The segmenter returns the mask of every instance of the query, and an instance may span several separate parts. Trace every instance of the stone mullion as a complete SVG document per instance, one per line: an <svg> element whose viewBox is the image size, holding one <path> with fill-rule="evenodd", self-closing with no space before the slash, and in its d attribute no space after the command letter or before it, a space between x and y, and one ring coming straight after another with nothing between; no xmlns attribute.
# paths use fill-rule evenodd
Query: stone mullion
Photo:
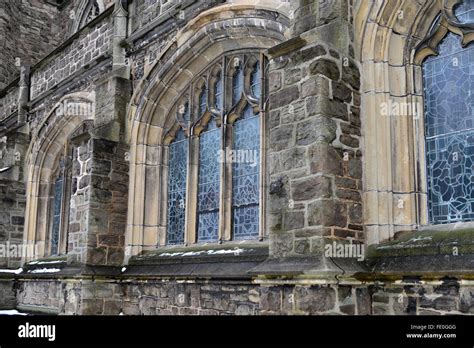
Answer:
<svg viewBox="0 0 474 348"><path fill-rule="evenodd" d="M227 124L223 127L225 127L222 144L223 146L223 161L221 168L223 175L221 186L223 192L221 194L221 202L223 202L223 213L221 213L221 218L223 221L224 231L223 235L223 239L228 241L232 239L232 200L233 178L232 163L227 163L227 153L232 150L233 138L233 126Z"/></svg>
<svg viewBox="0 0 474 348"><path fill-rule="evenodd" d="M165 246L167 241L168 215L168 193L169 187L168 183L169 177L169 165L160 165L159 170L161 174L161 178L162 186L166 185L167 190L162 189L160 193L161 199L159 199L160 204L158 208L159 217L158 240L158 246ZM162 146L161 149L161 154L162 162L160 163L165 163L169 164L169 146Z"/></svg>
<svg viewBox="0 0 474 348"><path fill-rule="evenodd" d="M159 242L159 237L160 215L156 213L160 210L160 198L162 194L162 185L158 185L161 181L161 173L159 163L161 163L161 146L157 145L158 146L147 146L146 151L146 187L150 187L154 188L145 192L145 197L144 234L144 245L148 248L154 249Z"/></svg>
<svg viewBox="0 0 474 348"><path fill-rule="evenodd" d="M33 226L36 226L37 214L38 214L37 210L38 202L36 198L38 189L38 183L29 179L28 180L26 194L27 202L25 211L26 213L25 220L26 222L25 227L25 231L23 240L23 244L28 246L35 244L35 234L36 232ZM33 178L35 174L38 170L38 168L34 166L30 166L28 173L28 178ZM32 255L23 255L22 259L22 263L27 262L35 257Z"/></svg>
<svg viewBox="0 0 474 348"><path fill-rule="evenodd" d="M189 165L188 168L186 192L186 208L185 231L185 245L194 244L197 242L197 198L198 189L199 151L199 137L195 135L191 135L190 138L188 152L188 161Z"/></svg>
<svg viewBox="0 0 474 348"><path fill-rule="evenodd" d="M46 241L47 227L49 224L49 219L40 219L37 217L44 216L49 217L49 203L50 199L49 195L43 196L40 188L50 184L39 182L39 193L37 198L39 203L37 213L35 240L34 238L35 243L38 247L38 257L44 257L47 255L46 250Z"/></svg>
<svg viewBox="0 0 474 348"><path fill-rule="evenodd" d="M228 95L229 78L227 74L227 61L226 57L223 57L222 62L222 68L223 104L222 119L222 134L221 149L223 156L221 166L221 192L220 203L221 207L220 214L220 240L228 241L232 239L232 165L226 162L228 148L232 149L232 126L227 124L227 117L229 108L227 107L228 99Z"/></svg>
<svg viewBox="0 0 474 348"><path fill-rule="evenodd" d="M62 195L61 200L60 223L60 229L58 245L58 254L64 254L67 252L69 215L70 211L70 206L69 202L70 198L68 194L71 189L71 172L69 167L70 161L68 154L70 153L70 147L67 143L64 150L64 160L65 162L63 176Z"/></svg>
<svg viewBox="0 0 474 348"><path fill-rule="evenodd" d="M425 145L425 128L424 117L425 113L423 96L415 95L413 97L412 105L419 105L418 116L413 118L413 135L414 141L413 154L414 158L413 160L415 177L414 188L416 193L415 198L416 220L417 225L428 225L428 207L427 184L426 152Z"/></svg>
<svg viewBox="0 0 474 348"><path fill-rule="evenodd" d="M47 221L45 229L44 246L44 256L51 256L51 249L52 231L54 212L54 195L53 193L54 189L54 185L48 183L49 189L49 195L47 198L48 202L46 208L47 211L46 220Z"/></svg>
<svg viewBox="0 0 474 348"><path fill-rule="evenodd" d="M265 98L267 94L266 75L266 57L262 52L260 55L260 70L261 74L260 79L260 89L261 91L259 107L260 115L260 130L259 134L260 140L260 150L259 162L260 168L259 175L260 179L259 186L259 239L262 240L265 238L266 224L265 216L266 204L266 175L267 171L266 164L266 127L266 109L265 105L266 103Z"/></svg>

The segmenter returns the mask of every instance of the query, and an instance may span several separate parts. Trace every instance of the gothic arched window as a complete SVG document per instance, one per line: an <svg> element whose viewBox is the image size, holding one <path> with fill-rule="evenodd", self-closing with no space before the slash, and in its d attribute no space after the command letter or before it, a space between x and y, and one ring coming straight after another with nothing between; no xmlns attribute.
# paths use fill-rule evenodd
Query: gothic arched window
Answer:
<svg viewBox="0 0 474 348"><path fill-rule="evenodd" d="M450 29L436 48L437 54L429 57L423 62L423 72L425 107L425 125L427 173L428 179L428 206L430 223L437 224L474 220L474 95L474 45L467 42L460 36ZM464 23L474 23L474 1L466 0L454 8L454 14L459 22L457 26L451 25L447 28L462 28Z"/></svg>
<svg viewBox="0 0 474 348"><path fill-rule="evenodd" d="M69 191L70 185L71 170L69 166L70 161L66 155L63 155L60 159L51 181L50 198L50 216L49 249L49 255L53 256L65 254L67 251L67 236L69 219L68 218L69 203L68 201L70 197ZM65 148L65 153L67 152L67 148Z"/></svg>
<svg viewBox="0 0 474 348"><path fill-rule="evenodd" d="M105 4L104 0L83 0L75 11L71 12L70 16L75 19L74 23L72 27L71 35L78 31L102 13L105 9Z"/></svg>
<svg viewBox="0 0 474 348"><path fill-rule="evenodd" d="M260 237L260 171L261 120L263 93L261 82L262 61L257 54L250 52L223 57L213 64L190 84L173 110L181 110L165 135L165 144L168 144L168 209L167 244L184 244L233 240L254 239ZM189 113L187 123L184 118L181 113ZM189 104L183 103L182 98L193 102Z"/></svg>

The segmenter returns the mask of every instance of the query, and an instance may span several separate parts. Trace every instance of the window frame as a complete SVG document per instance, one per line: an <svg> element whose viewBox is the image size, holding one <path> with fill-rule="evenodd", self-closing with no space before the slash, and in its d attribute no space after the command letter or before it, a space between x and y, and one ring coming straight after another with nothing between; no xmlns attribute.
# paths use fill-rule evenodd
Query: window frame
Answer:
<svg viewBox="0 0 474 348"><path fill-rule="evenodd" d="M454 0L449 0L446 6L433 20L425 38L414 49L413 69L414 68L413 80L418 92L415 99L419 101L421 106L421 117L415 118L414 144L419 144L414 150L415 158L419 161L415 165L415 172L419 172L415 179L416 188L424 193L416 203L416 225L421 229L439 226L444 226L443 228L460 224L472 223L474 220L440 223L436 223L432 221L430 214L430 201L428 196L429 192L430 179L428 169L428 152L426 148L427 137L426 128L425 87L423 69L425 61L430 57L438 55L440 46L449 34L461 37L462 46L465 50L468 46L474 45L474 33L472 30L474 23L468 24L461 23L456 16L455 10L459 4Z"/></svg>
<svg viewBox="0 0 474 348"><path fill-rule="evenodd" d="M69 212L70 210L71 186L72 182L72 171L70 153L72 149L69 142L63 147L63 152L57 162L56 168L51 177L49 190L48 211L47 215L48 223L47 221L48 230L46 242L46 254L52 257L66 255L68 251ZM60 216L58 239L57 254L52 254L52 245L54 222L54 206L55 200L54 193L56 181L60 174L63 177L59 217ZM61 160L64 164L61 166Z"/></svg>
<svg viewBox="0 0 474 348"><path fill-rule="evenodd" d="M258 240L262 241L265 237L264 199L266 192L264 184L267 180L265 166L265 108L268 96L266 92L266 72L268 68L267 58L261 50L243 50L228 52L207 65L188 85L178 97L169 114L167 127L168 131L164 132L164 162L165 174L163 180L165 188L162 195L165 199L161 213L165 215L166 226L163 230L164 235L158 238L158 247L171 246L168 242L168 180L169 146L173 141L179 128L183 128L188 138L188 155L185 212L184 244L177 244L182 246L210 244L215 242L198 242L198 196L199 158L199 140L211 119L215 118L218 130L221 134L221 153L225 153L226 149L232 149L233 143L233 124L239 117L239 113L243 112L246 105L250 104L260 121L259 136L260 140L259 171L260 178L259 185L259 224L258 239L249 239L244 241L254 242ZM233 242L232 232L232 178L233 164L226 161L220 161L220 189L218 237L216 243ZM237 56L243 58L244 84L242 97L236 106L232 104L232 80L233 72L230 66L232 58ZM250 82L250 75L257 59L260 65L260 99L252 98ZM187 100L192 125L186 128L183 122L177 117L173 117L183 100ZM207 110L202 116L197 116L199 108L199 93L203 78L207 89ZM221 73L223 107L220 112L215 106L215 86L217 73Z"/></svg>

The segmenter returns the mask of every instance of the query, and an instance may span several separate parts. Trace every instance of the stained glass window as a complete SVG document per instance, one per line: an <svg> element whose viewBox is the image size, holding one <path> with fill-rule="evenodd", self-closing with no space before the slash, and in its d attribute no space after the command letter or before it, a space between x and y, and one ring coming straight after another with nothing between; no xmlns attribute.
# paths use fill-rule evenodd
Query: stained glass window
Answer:
<svg viewBox="0 0 474 348"><path fill-rule="evenodd" d="M259 152L260 145L259 132L260 123L258 115L254 114L252 107L249 104L244 111L244 116L236 121L233 128L234 142L232 157L233 165L233 184L232 188L233 198L233 236L235 240L256 238L259 234L259 180L260 169L259 160L260 157Z"/></svg>
<svg viewBox="0 0 474 348"><path fill-rule="evenodd" d="M213 119L209 124L207 130L201 134L200 138L199 153L199 172L198 195L198 242L210 242L218 240L220 189L220 163L218 154L221 148L221 138L220 129L216 127L215 121Z"/></svg>
<svg viewBox="0 0 474 348"><path fill-rule="evenodd" d="M474 220L474 211L473 173L474 167L474 99L471 94L474 89L474 44L463 50L460 37L450 33L439 46L439 55L428 58L423 66L425 91L426 129L426 139L429 211L430 222L435 224Z"/></svg>
<svg viewBox="0 0 474 348"><path fill-rule="evenodd" d="M474 0L463 0L463 2L457 6L455 8L455 15L459 21L460 22L464 24L467 24L474 23Z"/></svg>
<svg viewBox="0 0 474 348"><path fill-rule="evenodd" d="M56 179L54 183L53 192L53 218L52 222L51 243L51 255L59 255L59 244L61 225L61 218L63 195L63 191L64 177L61 170L61 173Z"/></svg>
<svg viewBox="0 0 474 348"><path fill-rule="evenodd" d="M215 102L215 106L217 110L222 110L223 106L223 93L222 84L223 86L222 79L222 75L220 71L216 77L216 81L214 86Z"/></svg>
<svg viewBox="0 0 474 348"><path fill-rule="evenodd" d="M169 145L169 162L168 185L168 244L179 244L184 242L185 216L186 187L187 171L188 142L181 128L172 144Z"/></svg>
<svg viewBox="0 0 474 348"><path fill-rule="evenodd" d="M261 62L257 61L254 66L251 75L251 82L250 80L251 86L251 90L252 96L258 99L260 96L261 91L260 74L260 63Z"/></svg>
<svg viewBox="0 0 474 348"><path fill-rule="evenodd" d="M253 239L258 238L260 234L260 106L258 102L262 92L261 79L263 66L259 58L261 53L239 53L239 57L226 57L221 60L230 64L217 63L205 69L183 92L181 104L177 104L178 110L178 123L186 130L180 130L169 146L168 211L168 219L167 244L181 244L185 241L201 243L211 243L219 241ZM228 218L223 218L226 211L232 214ZM170 124L170 132L178 126ZM168 133L164 139L168 139L173 135ZM224 192L227 199L220 200ZM232 98L233 103L223 101ZM187 176L187 172L198 174Z"/></svg>
<svg viewBox="0 0 474 348"><path fill-rule="evenodd" d="M239 62L241 61L235 59L236 69L233 76L233 89L232 100L234 105L240 100L243 92L244 86L244 72Z"/></svg>

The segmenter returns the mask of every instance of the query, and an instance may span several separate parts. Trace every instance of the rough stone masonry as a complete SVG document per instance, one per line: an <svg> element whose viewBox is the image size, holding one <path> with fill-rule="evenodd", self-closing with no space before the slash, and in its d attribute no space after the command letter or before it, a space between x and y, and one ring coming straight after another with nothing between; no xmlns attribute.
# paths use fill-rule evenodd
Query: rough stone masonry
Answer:
<svg viewBox="0 0 474 348"><path fill-rule="evenodd" d="M16 2L0 2L0 33L4 41L0 61L0 243L31 245L35 255L0 256L0 308L52 314L133 315L223 315L310 314L369 315L474 314L473 254L474 227L470 220L452 225L433 225L426 221L426 175L418 153L423 150L418 121L382 117L377 106L388 98L422 98L421 60L416 57L435 48L423 46L436 19L452 24L453 1L288 0L184 0L46 1L24 0ZM260 238L241 242L222 239L217 243L193 243L169 246L162 243L167 228L166 199L169 146L163 139L180 125L174 107L182 98L194 93L194 82L214 63L225 69L226 56L257 51L264 67L259 84L267 97L259 104L261 153ZM364 245L364 258L340 257L325 254L325 246L334 243ZM93 113L57 112L58 106L72 102L94 107ZM230 221L232 213L222 207L220 221ZM55 191L58 176L63 178L63 189ZM196 156L188 156L193 169L197 164ZM472 29L464 29L466 38L472 39ZM244 84L250 83L250 72L245 72ZM223 81L232 87L231 73ZM186 223L187 233L195 228L192 223ZM189 103L197 111L198 99ZM66 198L54 205L59 194ZM59 231L59 243L52 231ZM223 202L232 200L222 193Z"/></svg>

